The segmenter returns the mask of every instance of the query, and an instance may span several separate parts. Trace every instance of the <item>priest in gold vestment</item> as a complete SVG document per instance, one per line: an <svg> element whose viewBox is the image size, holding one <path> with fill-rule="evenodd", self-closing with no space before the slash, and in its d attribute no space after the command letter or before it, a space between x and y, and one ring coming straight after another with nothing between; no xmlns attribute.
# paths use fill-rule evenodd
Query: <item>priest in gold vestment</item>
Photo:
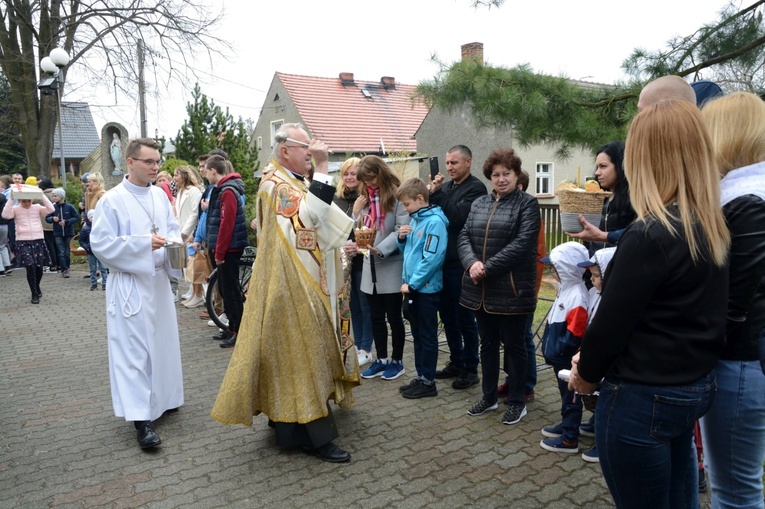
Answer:
<svg viewBox="0 0 765 509"><path fill-rule="evenodd" d="M352 387L359 385L357 354L350 333L345 285L339 250L346 242L354 225L353 221L331 201L335 190L327 173L327 146L319 140L311 140L300 124L284 124L276 134L275 158L264 171L257 198L258 251L250 283L250 298L246 301L237 343L211 414L213 418L227 424L252 424L253 416L263 412L276 432L276 444L281 447L300 447L326 461L335 462L350 461L350 454L332 443L338 435L329 404L330 398L344 409L353 404ZM313 179L307 179L312 159L317 163Z"/></svg>

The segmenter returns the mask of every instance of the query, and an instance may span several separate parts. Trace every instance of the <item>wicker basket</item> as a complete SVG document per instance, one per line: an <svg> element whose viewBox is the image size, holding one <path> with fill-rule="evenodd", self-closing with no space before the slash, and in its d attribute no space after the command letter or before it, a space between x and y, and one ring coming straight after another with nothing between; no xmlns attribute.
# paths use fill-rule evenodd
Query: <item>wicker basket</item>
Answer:
<svg viewBox="0 0 765 509"><path fill-rule="evenodd" d="M360 249L366 249L370 247L374 244L374 240L376 235L376 230L373 228L364 227L355 228L355 236L357 247Z"/></svg>
<svg viewBox="0 0 765 509"><path fill-rule="evenodd" d="M603 191L591 192L579 191L568 189L558 189L554 192L559 199L560 209L561 213L590 214L601 214L605 198L610 196L611 192Z"/></svg>

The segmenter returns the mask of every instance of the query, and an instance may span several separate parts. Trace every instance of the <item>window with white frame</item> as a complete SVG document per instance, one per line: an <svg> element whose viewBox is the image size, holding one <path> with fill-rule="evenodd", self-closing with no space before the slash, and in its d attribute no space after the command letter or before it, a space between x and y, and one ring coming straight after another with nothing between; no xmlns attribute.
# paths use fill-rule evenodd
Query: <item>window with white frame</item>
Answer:
<svg viewBox="0 0 765 509"><path fill-rule="evenodd" d="M554 163L536 163L536 195L548 195L552 194L553 164Z"/></svg>
<svg viewBox="0 0 765 509"><path fill-rule="evenodd" d="M272 121L270 123L271 145L271 149L276 145L275 138L276 133L281 127L284 123L283 118L278 120Z"/></svg>

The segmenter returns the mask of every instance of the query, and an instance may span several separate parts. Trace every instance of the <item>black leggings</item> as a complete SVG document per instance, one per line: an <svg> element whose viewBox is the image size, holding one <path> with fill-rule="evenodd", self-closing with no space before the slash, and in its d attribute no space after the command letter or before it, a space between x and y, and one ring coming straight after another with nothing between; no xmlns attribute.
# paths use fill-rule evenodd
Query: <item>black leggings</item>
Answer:
<svg viewBox="0 0 765 509"><path fill-rule="evenodd" d="M392 339L392 360L402 361L405 341L405 332L402 314L402 293L380 294L374 293L373 295L367 294L371 317L372 329L377 357L383 359L388 357L387 350L388 328L386 322L386 317L391 329Z"/></svg>
<svg viewBox="0 0 765 509"><path fill-rule="evenodd" d="M39 266L25 266L26 271L27 281L30 289L33 296L41 296L40 283L42 276L43 272L43 268Z"/></svg>

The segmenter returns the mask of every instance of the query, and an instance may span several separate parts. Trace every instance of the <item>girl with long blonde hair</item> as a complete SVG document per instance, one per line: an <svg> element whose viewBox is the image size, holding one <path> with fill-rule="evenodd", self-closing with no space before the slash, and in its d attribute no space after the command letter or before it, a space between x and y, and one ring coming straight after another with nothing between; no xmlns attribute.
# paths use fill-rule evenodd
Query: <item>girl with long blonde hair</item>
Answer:
<svg viewBox="0 0 765 509"><path fill-rule="evenodd" d="M727 260L730 238L719 204L719 185L712 144L699 110L691 103L676 100L660 102L643 110L632 122L626 143L625 172L630 185L630 197L638 219L624 231L609 268L599 307L582 340L580 355L572 368L570 388L586 395L595 392L600 381L600 396L595 413L596 442L603 473L617 508L672 507L698 507L698 470L692 448L693 423L709 410L716 388L714 365L725 344L728 274Z"/></svg>
<svg viewBox="0 0 765 509"><path fill-rule="evenodd" d="M709 130L716 155L716 165L722 176L720 202L732 236L725 347L715 367L717 378L717 393L711 409L701 420L704 458L712 490L712 507L763 507L763 464L765 460L765 363L759 346L765 339L762 332L765 328L765 103L753 93L736 92L705 104L702 114Z"/></svg>

